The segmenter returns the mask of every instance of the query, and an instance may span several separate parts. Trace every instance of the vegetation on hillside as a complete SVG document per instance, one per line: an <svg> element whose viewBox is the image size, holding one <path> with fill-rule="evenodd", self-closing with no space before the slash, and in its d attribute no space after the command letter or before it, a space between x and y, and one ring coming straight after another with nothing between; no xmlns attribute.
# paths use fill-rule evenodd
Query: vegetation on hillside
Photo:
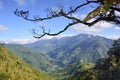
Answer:
<svg viewBox="0 0 120 80"><path fill-rule="evenodd" d="M119 76L120 72L120 55L119 57L120 53L120 39L116 40L114 44L113 45L113 46L108 52L109 57L107 58L101 59L95 67L90 69L90 70L85 71L80 74L76 75L78 76L73 78L74 79L69 78L68 80L120 80L120 74Z"/></svg>
<svg viewBox="0 0 120 80"><path fill-rule="evenodd" d="M120 39L117 40L115 40L112 48L110 48L110 49L107 54L108 54L108 57L106 58L102 58L98 60L96 64L85 62L82 60L81 59L79 63L76 63L69 65L66 67L62 69L58 69L58 71L55 71L50 74L55 77L58 80L119 80L120 78L119 73L120 75ZM18 58L9 51L1 46L0 47L0 80L20 80L18 79L22 80L26 79L27 80L55 80L50 77L46 75L45 74L45 73L37 71L33 69L28 65L22 61L22 60ZM103 41L101 37L100 40L102 40ZM100 44L102 44L101 41Z"/></svg>
<svg viewBox="0 0 120 80"><path fill-rule="evenodd" d="M77 75L81 74L81 73L90 69L94 67L96 65L92 63L88 63L80 62L79 63L75 63L65 67L66 68L64 68L53 73L53 76L57 78L57 80L69 80L74 78L78 76Z"/></svg>
<svg viewBox="0 0 120 80"><path fill-rule="evenodd" d="M6 49L2 46L0 46L0 80L54 80L54 79L44 73L43 72L34 70L34 69L27 64L17 57L12 53Z"/></svg>
<svg viewBox="0 0 120 80"><path fill-rule="evenodd" d="M53 71L51 70L55 68L54 63L55 63L51 58L44 54L39 51L38 51L31 49L28 48L18 44L5 44L4 47L5 47L10 50L10 51L14 53L23 60L27 63L31 65L33 67L37 69L43 70L43 71L47 72L51 71Z"/></svg>
<svg viewBox="0 0 120 80"><path fill-rule="evenodd" d="M110 49L107 54L108 54L108 57L106 58L102 58L97 61L97 64L90 63L86 63L82 62L82 61L78 63L72 64L68 66L63 69L61 69L58 71L53 73L53 77L54 75L57 79L58 80L120 80L120 74L119 76L120 72L120 39L116 40L115 40L112 48L110 48Z"/></svg>

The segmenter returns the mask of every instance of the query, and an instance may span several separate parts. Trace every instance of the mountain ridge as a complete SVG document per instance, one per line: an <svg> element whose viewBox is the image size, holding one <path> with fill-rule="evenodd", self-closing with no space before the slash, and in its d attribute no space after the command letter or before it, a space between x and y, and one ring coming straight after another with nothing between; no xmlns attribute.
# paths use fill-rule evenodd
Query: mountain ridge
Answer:
<svg viewBox="0 0 120 80"><path fill-rule="evenodd" d="M77 62L79 62L81 60L85 62L92 62L96 63L96 61L100 58L108 57L106 56L107 52L111 46L113 41L109 39L103 37L91 35L85 34L81 34L74 36L70 37L66 37L58 39L54 38L49 40L43 40L39 41L29 44L25 44L24 46L43 52L48 55L55 60L57 65L62 66L60 67L67 65Z"/></svg>

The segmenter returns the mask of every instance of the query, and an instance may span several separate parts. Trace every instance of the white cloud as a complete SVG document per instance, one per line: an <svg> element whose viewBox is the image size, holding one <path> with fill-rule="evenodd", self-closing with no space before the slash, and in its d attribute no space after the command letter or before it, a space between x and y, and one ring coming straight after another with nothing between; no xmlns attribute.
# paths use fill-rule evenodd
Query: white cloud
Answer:
<svg viewBox="0 0 120 80"><path fill-rule="evenodd" d="M8 30L8 28L2 25L0 25L0 30Z"/></svg>
<svg viewBox="0 0 120 80"><path fill-rule="evenodd" d="M108 28L112 27L112 24L105 22L99 22L94 25L89 27L83 24L78 24L71 27L71 29L73 29L75 31L83 33L87 33L88 34L100 32L105 29ZM76 14L73 15L73 16L79 19L83 20L86 16L86 14L80 14L82 15ZM95 20L94 18L90 20L87 22L91 22Z"/></svg>
<svg viewBox="0 0 120 80"><path fill-rule="evenodd" d="M112 24L105 22L100 22L98 23L93 26L89 27L83 24L79 24L75 25L72 27L70 28L78 32L85 33L89 34L94 33L100 32L105 29L108 28L112 27Z"/></svg>
<svg viewBox="0 0 120 80"><path fill-rule="evenodd" d="M100 22L98 23L94 26L98 29L104 29L112 27L112 24L105 22Z"/></svg>
<svg viewBox="0 0 120 80"><path fill-rule="evenodd" d="M7 40L0 40L1 41L5 42L6 44L10 43L19 44L23 44L32 43L36 41L41 40L51 39L57 37L55 38L60 38L57 36L44 36L44 37L40 39L32 38L21 39L17 39ZM60 35L60 37L61 37L61 36Z"/></svg>
<svg viewBox="0 0 120 80"><path fill-rule="evenodd" d="M13 0L20 6L26 6L24 5L31 3L29 4L33 4L36 0Z"/></svg>
<svg viewBox="0 0 120 80"><path fill-rule="evenodd" d="M104 37L115 40L116 39L120 38L120 35L109 35Z"/></svg>
<svg viewBox="0 0 120 80"><path fill-rule="evenodd" d="M7 40L0 40L2 41L6 43L6 44L10 43L21 44L31 43L37 41L37 39L33 38L29 39L19 39Z"/></svg>
<svg viewBox="0 0 120 80"><path fill-rule="evenodd" d="M60 39L64 37L70 37L75 35L65 34L64 35L62 34L59 35L55 36L45 36L40 39L41 40L50 39L55 38Z"/></svg>
<svg viewBox="0 0 120 80"><path fill-rule="evenodd" d="M116 30L120 30L120 27L115 27Z"/></svg>
<svg viewBox="0 0 120 80"><path fill-rule="evenodd" d="M0 40L1 41L2 41L7 44L10 44L8 43L13 44L25 44L32 43L36 41L41 40L50 39L54 37L46 36L48 37L46 37L39 39L34 38L28 39L19 39L7 40Z"/></svg>
<svg viewBox="0 0 120 80"><path fill-rule="evenodd" d="M120 35L100 35L109 39L113 39L114 40L120 38Z"/></svg>
<svg viewBox="0 0 120 80"><path fill-rule="evenodd" d="M116 15L120 15L120 12L116 11L115 12Z"/></svg>
<svg viewBox="0 0 120 80"><path fill-rule="evenodd" d="M43 40L55 38L60 39L64 37L70 37L74 35L69 35L65 34L67 35L63 35L51 36L45 36L40 39L33 38L23 39L19 39L5 40L0 40L1 41L2 41L7 44L9 43L16 44L23 44L32 43L39 40Z"/></svg>

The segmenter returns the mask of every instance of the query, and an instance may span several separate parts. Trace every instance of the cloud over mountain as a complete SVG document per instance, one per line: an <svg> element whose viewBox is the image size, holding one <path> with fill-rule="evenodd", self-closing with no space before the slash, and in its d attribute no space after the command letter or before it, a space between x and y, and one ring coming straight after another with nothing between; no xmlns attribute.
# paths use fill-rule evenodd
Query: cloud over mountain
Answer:
<svg viewBox="0 0 120 80"><path fill-rule="evenodd" d="M72 29L78 32L92 34L90 33L95 33L100 32L107 28L111 28L112 26L112 24L105 22L100 22L94 25L95 26L89 27L87 26L82 24L78 24L72 27L71 29Z"/></svg>

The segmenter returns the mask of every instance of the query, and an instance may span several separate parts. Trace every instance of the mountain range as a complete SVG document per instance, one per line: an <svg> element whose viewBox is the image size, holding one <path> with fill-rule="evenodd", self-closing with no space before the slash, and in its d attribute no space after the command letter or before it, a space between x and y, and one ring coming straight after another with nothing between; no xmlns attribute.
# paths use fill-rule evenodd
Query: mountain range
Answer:
<svg viewBox="0 0 120 80"><path fill-rule="evenodd" d="M47 39L45 40L40 40L33 43L21 45L19 44L6 44L0 43L0 80L26 80L24 79L31 80L119 80L120 67L119 54L119 50L120 50L118 45L120 41L119 39L116 43L115 40L113 45L113 40L105 38L100 36L96 36L85 34L79 34L79 35L68 37ZM49 76L42 71L48 72L52 77ZM113 47L116 46L118 47Z"/></svg>
<svg viewBox="0 0 120 80"><path fill-rule="evenodd" d="M67 73L67 76L69 75L69 77L67 77L63 76L65 75L61 76L66 78L60 79L63 80L120 80L120 39L116 40L115 40L113 45L112 48L110 48L108 52L106 53L108 53L108 57L106 58L101 58L96 65L92 66L89 65L91 64L86 64L88 65L83 67L85 68L83 68L80 66L78 66L82 64L80 63L79 63L75 65L69 66L64 70L61 71L61 73ZM70 66L70 70L69 68Z"/></svg>
<svg viewBox="0 0 120 80"><path fill-rule="evenodd" d="M76 63L82 62L92 63L96 63L100 58L104 58L107 57L107 52L110 48L113 42L113 40L98 36L96 36L85 34L80 34L75 36L69 37L65 37L58 39L59 38L55 38L44 40L40 40L33 43L21 45L19 44L4 44L4 48L5 47L15 54L20 58L29 64L36 69L38 69L42 70L46 72L49 72L54 71L59 69L70 65Z"/></svg>
<svg viewBox="0 0 120 80"><path fill-rule="evenodd" d="M110 48L113 42L113 40L98 36L96 36L85 34L80 34L75 36L69 37L64 37L59 39L55 38L48 40L42 40L29 44L25 44L24 46L41 52L47 55L53 59L56 63L56 65L60 66L61 67L62 67L75 63L82 61L80 62L89 62L96 63L98 59L107 57L107 52Z"/></svg>

